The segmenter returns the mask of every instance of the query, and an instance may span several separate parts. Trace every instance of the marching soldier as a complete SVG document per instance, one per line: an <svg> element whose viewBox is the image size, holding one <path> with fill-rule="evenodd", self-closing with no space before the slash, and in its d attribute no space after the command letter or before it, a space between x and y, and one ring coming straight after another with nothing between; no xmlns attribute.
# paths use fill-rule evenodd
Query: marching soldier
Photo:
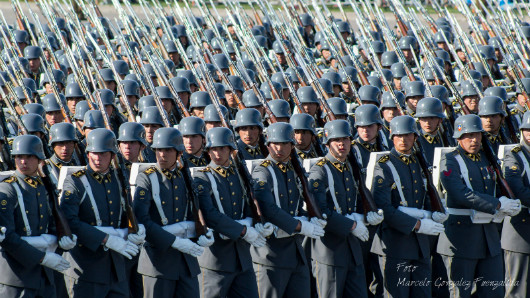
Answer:
<svg viewBox="0 0 530 298"><path fill-rule="evenodd" d="M237 112L235 119L236 123L233 130L239 134L239 138L237 141L238 150L242 153L244 160L259 159L263 159L268 152L262 152L260 144L260 138L262 138L263 129L264 129L259 111L253 108L247 108Z"/></svg>
<svg viewBox="0 0 530 298"><path fill-rule="evenodd" d="M79 163L73 158L77 141L75 134L75 127L69 123L59 123L54 125L50 129L50 146L53 151L53 155L44 162L48 168L50 173L50 177L56 185L59 179L59 174L63 166L75 166Z"/></svg>
<svg viewBox="0 0 530 298"><path fill-rule="evenodd" d="M296 114L291 117L290 123L294 130L294 138L296 142L295 147L296 152L300 159L305 160L303 159L315 158L320 155L317 150L322 154L322 148L317 148L320 144L316 133L315 126L315 122L314 118L307 114L304 113L300 114Z"/></svg>
<svg viewBox="0 0 530 298"><path fill-rule="evenodd" d="M145 138L148 144L142 152L141 159L139 159L143 162L148 162L150 163L155 162L156 159L155 154L151 147L156 130L164 126L164 123L158 107L154 106L149 106L144 109L140 110L141 116L140 124L144 126L146 134Z"/></svg>
<svg viewBox="0 0 530 298"><path fill-rule="evenodd" d="M479 105L479 94L471 82L472 81L467 80L462 82L460 86L461 88L460 93L461 91L462 98L466 107L470 110L471 113L476 114L478 113ZM474 83L478 86L477 87L481 88L481 83L475 79Z"/></svg>
<svg viewBox="0 0 530 298"><path fill-rule="evenodd" d="M383 123L381 118L379 109L375 105L369 104L363 104L356 109L355 116L355 127L358 133L358 137L352 142L352 148L359 164L363 169L367 167L371 151L372 152L383 151L387 148L382 143L379 133Z"/></svg>
<svg viewBox="0 0 530 298"><path fill-rule="evenodd" d="M504 132L503 124L504 120L507 115L506 111L504 108L504 104L501 98L496 96L484 96L479 103L479 115L482 122L482 126L495 153L497 154L500 144L508 144L512 142L508 135Z"/></svg>
<svg viewBox="0 0 530 298"><path fill-rule="evenodd" d="M119 129L119 136L117 140L119 148L120 153L123 157L125 163L125 167L130 171L132 164L140 161L141 156L141 152L146 148L147 144L145 137L145 131L144 127L140 124L135 122L126 122L121 125ZM129 175L129 173L127 173L126 177L128 181Z"/></svg>
<svg viewBox="0 0 530 298"><path fill-rule="evenodd" d="M182 119L179 125L180 132L182 133L184 144L185 150L182 156L183 159L190 163L191 166L196 167L201 166L205 166L208 164L208 160L206 154L204 153L205 137L206 130L204 120L198 117L193 116Z"/></svg>
<svg viewBox="0 0 530 298"><path fill-rule="evenodd" d="M521 209L520 200L513 200L503 196L496 198L496 175L490 163L481 151L481 142L483 129L479 115L466 115L458 118L455 122L455 130L454 137L459 144L455 150L442 156L440 167L440 182L446 194L447 210L449 216L445 225L446 229L439 237L437 252L442 255L446 268L449 280L449 289L451 297L471 297L472 289L476 287L476 296L503 297L505 288L493 285L504 280L500 237L496 222L507 216L515 216Z"/></svg>
<svg viewBox="0 0 530 298"><path fill-rule="evenodd" d="M449 144L444 144L444 140L442 136L441 127L442 121L444 120L445 116L442 103L439 99L431 97L425 97L418 102L415 116L418 120L420 130L419 139L421 143L425 157L428 163L432 165L434 158L434 151L436 147L440 147L449 146Z"/></svg>
<svg viewBox="0 0 530 298"><path fill-rule="evenodd" d="M405 92L406 110L407 114L415 117L415 115L418 103L424 96L425 91L425 87L422 81L412 81L405 84L404 88Z"/></svg>

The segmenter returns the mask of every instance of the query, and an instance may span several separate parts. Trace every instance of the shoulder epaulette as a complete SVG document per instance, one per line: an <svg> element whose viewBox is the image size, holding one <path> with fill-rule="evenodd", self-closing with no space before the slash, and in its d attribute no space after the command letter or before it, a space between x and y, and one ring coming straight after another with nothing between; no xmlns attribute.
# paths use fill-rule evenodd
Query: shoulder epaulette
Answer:
<svg viewBox="0 0 530 298"><path fill-rule="evenodd" d="M326 158L323 158L321 159L315 164L322 167L323 166L326 164L327 160Z"/></svg>
<svg viewBox="0 0 530 298"><path fill-rule="evenodd" d="M381 157L378 161L380 163L386 163L389 159L390 158L389 155L385 155Z"/></svg>
<svg viewBox="0 0 530 298"><path fill-rule="evenodd" d="M520 145L518 145L514 147L511 151L515 153L517 153L521 151L522 149Z"/></svg>
<svg viewBox="0 0 530 298"><path fill-rule="evenodd" d="M268 167L271 163L271 162L270 160L267 160L263 161L260 165L264 167Z"/></svg>
<svg viewBox="0 0 530 298"><path fill-rule="evenodd" d="M17 181L17 180L16 176L11 176L6 179L1 182L12 183Z"/></svg>
<svg viewBox="0 0 530 298"><path fill-rule="evenodd" d="M210 172L211 168L210 170L210 167L206 167L201 169L200 168L199 172Z"/></svg>
<svg viewBox="0 0 530 298"><path fill-rule="evenodd" d="M144 173L147 175L149 175L156 172L156 167L152 166L145 170L144 170L143 174Z"/></svg>
<svg viewBox="0 0 530 298"><path fill-rule="evenodd" d="M86 174L86 171L84 170L80 170L75 172L71 175L73 176L77 178L78 178Z"/></svg>

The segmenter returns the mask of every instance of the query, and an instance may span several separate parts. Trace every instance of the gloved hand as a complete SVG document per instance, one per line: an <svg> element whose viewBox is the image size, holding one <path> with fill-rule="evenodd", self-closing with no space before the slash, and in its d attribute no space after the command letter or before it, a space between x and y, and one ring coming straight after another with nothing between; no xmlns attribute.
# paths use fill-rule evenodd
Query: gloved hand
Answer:
<svg viewBox="0 0 530 298"><path fill-rule="evenodd" d="M300 234L311 238L318 239L323 236L324 236L324 232L323 228L310 222L306 221L300 221L301 223L301 229Z"/></svg>
<svg viewBox="0 0 530 298"><path fill-rule="evenodd" d="M382 212L381 211L381 215L376 212L372 211L369 211L366 215L366 220L369 225L377 225L381 223L384 219L384 216Z"/></svg>
<svg viewBox="0 0 530 298"><path fill-rule="evenodd" d="M105 247L106 247L112 250L121 254L127 258L130 259L138 254L139 250L138 246L130 241L125 240L117 236L109 235L109 236L105 245Z"/></svg>
<svg viewBox="0 0 530 298"><path fill-rule="evenodd" d="M267 237L271 235L274 231L274 225L269 222L264 223L266 224L259 223L255 224L254 228L264 237Z"/></svg>
<svg viewBox="0 0 530 298"><path fill-rule="evenodd" d="M61 248L62 249L66 251L71 249L75 247L77 239L77 236L74 234L72 234L72 238L65 236L61 237L61 238L58 242L58 244Z"/></svg>
<svg viewBox="0 0 530 298"><path fill-rule="evenodd" d="M140 245L144 243L146 235L146 231L144 225L142 224L138 224L139 229L137 233L135 234L128 234L127 239L133 243L137 245Z"/></svg>
<svg viewBox="0 0 530 298"><path fill-rule="evenodd" d="M436 222L441 224L447 220L448 216L448 214L447 213L443 213L436 211L432 213L432 220Z"/></svg>
<svg viewBox="0 0 530 298"><path fill-rule="evenodd" d="M510 199L504 196L502 196L499 200L501 204L499 211L504 213L509 216L514 216L518 214L520 212L521 208L521 204L520 200L516 200Z"/></svg>
<svg viewBox="0 0 530 298"><path fill-rule="evenodd" d="M203 247L208 247L210 246L215 242L212 230L208 229L207 233L205 235L201 235L198 240L197 243L199 245Z"/></svg>
<svg viewBox="0 0 530 298"><path fill-rule="evenodd" d="M252 225L252 220L253 222L252 218L248 217L240 220L236 220L236 222L237 222L248 227L251 227Z"/></svg>
<svg viewBox="0 0 530 298"><path fill-rule="evenodd" d="M361 241L365 242L369 240L369 232L365 225L362 221L356 221L356 226L354 230L352 230L353 235L360 239Z"/></svg>
<svg viewBox="0 0 530 298"><path fill-rule="evenodd" d="M262 247L266 244L266 239L255 229L251 227L247 227L246 233L243 237L243 239L255 247Z"/></svg>
<svg viewBox="0 0 530 298"><path fill-rule="evenodd" d="M295 216L294 218L297 220L302 221L306 221L307 223L308 219L306 216Z"/></svg>
<svg viewBox="0 0 530 298"><path fill-rule="evenodd" d="M416 232L419 233L429 235L438 235L443 232L445 230L443 225L434 221L430 219L421 219L420 227L418 231Z"/></svg>
<svg viewBox="0 0 530 298"><path fill-rule="evenodd" d="M175 236L179 237L184 236L185 232L185 227L179 223L175 223L170 225L162 226L162 230L163 229L168 232Z"/></svg>
<svg viewBox="0 0 530 298"><path fill-rule="evenodd" d="M422 210L424 216L423 217L423 218L432 219L432 212L427 210L421 209L421 212Z"/></svg>
<svg viewBox="0 0 530 298"><path fill-rule="evenodd" d="M311 218L310 222L321 227L323 229L324 229L327 223L328 222L324 219L320 219L316 217L312 217L314 218Z"/></svg>
<svg viewBox="0 0 530 298"><path fill-rule="evenodd" d="M188 239L185 239L177 237L176 238L173 244L172 243L172 248L176 249L184 253L188 254L194 257L198 257L201 256L204 251L204 248Z"/></svg>
<svg viewBox="0 0 530 298"><path fill-rule="evenodd" d="M46 252L44 257L41 263L44 266L60 272L61 272L70 268L70 263L58 254L50 252Z"/></svg>
<svg viewBox="0 0 530 298"><path fill-rule="evenodd" d="M6 228L2 226L0 228L0 244L5 238Z"/></svg>

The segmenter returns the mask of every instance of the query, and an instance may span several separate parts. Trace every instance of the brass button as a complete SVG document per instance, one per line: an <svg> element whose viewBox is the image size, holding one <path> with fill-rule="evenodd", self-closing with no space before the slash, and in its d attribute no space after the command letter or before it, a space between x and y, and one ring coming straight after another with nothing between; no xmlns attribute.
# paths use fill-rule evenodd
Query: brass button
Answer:
<svg viewBox="0 0 530 298"><path fill-rule="evenodd" d="M292 211L290 211L290 214L294 214L294 212Z"/></svg>
<svg viewBox="0 0 530 298"><path fill-rule="evenodd" d="M37 196L40 196L40 192L39 193L38 191Z"/></svg>
<svg viewBox="0 0 530 298"><path fill-rule="evenodd" d="M39 204L39 207L42 208L42 204Z"/></svg>
<svg viewBox="0 0 530 298"><path fill-rule="evenodd" d="M488 188L486 185L485 187L486 191Z"/></svg>
<svg viewBox="0 0 530 298"><path fill-rule="evenodd" d="M108 180L106 179L103 181L106 183L108 183Z"/></svg>
<svg viewBox="0 0 530 298"><path fill-rule="evenodd" d="M525 222L526 220L527 219L522 219L522 222Z"/></svg>
<svg viewBox="0 0 530 298"><path fill-rule="evenodd" d="M93 226L96 224L93 222L89 223Z"/></svg>
<svg viewBox="0 0 530 298"><path fill-rule="evenodd" d="M412 170L412 173L415 173L415 170Z"/></svg>
<svg viewBox="0 0 530 298"><path fill-rule="evenodd" d="M415 193L418 193L418 190L415 190Z"/></svg>
<svg viewBox="0 0 530 298"><path fill-rule="evenodd" d="M469 180L472 181L472 178L470 176Z"/></svg>
<svg viewBox="0 0 530 298"><path fill-rule="evenodd" d="M234 215L237 215L237 212L234 212Z"/></svg>
<svg viewBox="0 0 530 298"><path fill-rule="evenodd" d="M457 223L458 224L460 224L459 220Z"/></svg>
<svg viewBox="0 0 530 298"><path fill-rule="evenodd" d="M112 204L112 201L109 201L109 204Z"/></svg>
<svg viewBox="0 0 530 298"><path fill-rule="evenodd" d="M236 195L235 194L235 192L232 192L232 196Z"/></svg>
<svg viewBox="0 0 530 298"><path fill-rule="evenodd" d="M353 208L348 208L349 211L353 210L351 209Z"/></svg>
<svg viewBox="0 0 530 298"><path fill-rule="evenodd" d="M113 223L113 222L111 222L110 224L112 227Z"/></svg>
<svg viewBox="0 0 530 298"><path fill-rule="evenodd" d="M348 198L348 201L351 201L351 198Z"/></svg>
<svg viewBox="0 0 530 298"><path fill-rule="evenodd" d="M223 200L223 197L220 197L220 200Z"/></svg>
<svg viewBox="0 0 530 298"><path fill-rule="evenodd" d="M112 212L111 210L110 215L113 215L113 211Z"/></svg>
<svg viewBox="0 0 530 298"><path fill-rule="evenodd" d="M43 218L43 215L40 215L40 218Z"/></svg>
<svg viewBox="0 0 530 298"><path fill-rule="evenodd" d="M107 193L110 194L112 192L109 190L107 190Z"/></svg>
<svg viewBox="0 0 530 298"><path fill-rule="evenodd" d="M414 180L414 183L417 183L417 180Z"/></svg>
<svg viewBox="0 0 530 298"><path fill-rule="evenodd" d="M179 188L178 185L175 185L175 189Z"/></svg>
<svg viewBox="0 0 530 298"><path fill-rule="evenodd" d="M293 204L293 201L291 199L290 204Z"/></svg>
<svg viewBox="0 0 530 298"><path fill-rule="evenodd" d="M337 195L340 193L336 192L334 193Z"/></svg>
<svg viewBox="0 0 530 298"><path fill-rule="evenodd" d="M414 202L418 203L420 201L417 200Z"/></svg>
<svg viewBox="0 0 530 298"><path fill-rule="evenodd" d="M179 219L176 219L176 222L179 222Z"/></svg>
<svg viewBox="0 0 530 298"><path fill-rule="evenodd" d="M283 194L280 194L280 197L283 197Z"/></svg>
<svg viewBox="0 0 530 298"><path fill-rule="evenodd" d="M233 205L236 206L236 202L234 202Z"/></svg>
<svg viewBox="0 0 530 298"><path fill-rule="evenodd" d="M348 189L347 187L346 191L350 191L349 187Z"/></svg>
<svg viewBox="0 0 530 298"><path fill-rule="evenodd" d="M229 185L232 186L233 186L233 182L230 182Z"/></svg>
<svg viewBox="0 0 530 298"><path fill-rule="evenodd" d="M287 181L290 182L291 180L289 177Z"/></svg>
<svg viewBox="0 0 530 298"><path fill-rule="evenodd" d="M175 197L175 200L178 200L178 197Z"/></svg>
<svg viewBox="0 0 530 298"><path fill-rule="evenodd" d="M292 193L292 190L290 188L289 193Z"/></svg>
<svg viewBox="0 0 530 298"><path fill-rule="evenodd" d="M163 206L165 203L165 201L162 201Z"/></svg>
<svg viewBox="0 0 530 298"><path fill-rule="evenodd" d="M27 215L29 212L27 209L26 211Z"/></svg>
<svg viewBox="0 0 530 298"><path fill-rule="evenodd" d="M349 178L344 179L347 181L349 181Z"/></svg>
<svg viewBox="0 0 530 298"><path fill-rule="evenodd" d="M41 230L44 228L41 226L38 228Z"/></svg>
<svg viewBox="0 0 530 298"><path fill-rule="evenodd" d="M176 212L177 211L180 209L176 208Z"/></svg>

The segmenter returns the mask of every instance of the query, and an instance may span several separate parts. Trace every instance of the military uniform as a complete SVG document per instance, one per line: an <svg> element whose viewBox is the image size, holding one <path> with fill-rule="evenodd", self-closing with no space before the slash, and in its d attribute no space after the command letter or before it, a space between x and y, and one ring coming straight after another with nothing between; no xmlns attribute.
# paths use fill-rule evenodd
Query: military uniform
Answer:
<svg viewBox="0 0 530 298"><path fill-rule="evenodd" d="M309 149L310 150L301 150L297 148L295 148L297 154L301 160L315 158L319 157L313 144L312 144Z"/></svg>
<svg viewBox="0 0 530 298"><path fill-rule="evenodd" d="M265 156L261 151L259 144L254 147L252 147L246 144L240 139L239 138L236 142L239 151L243 154L243 158L246 160L258 159L262 159L266 157Z"/></svg>
<svg viewBox="0 0 530 298"><path fill-rule="evenodd" d="M144 150L143 149L139 157L139 158L141 162L150 163L152 163L156 162L156 157L155 153L151 147L152 144L148 144Z"/></svg>
<svg viewBox="0 0 530 298"><path fill-rule="evenodd" d="M51 175L50 177L55 184L58 182L61 169L64 166L75 166L77 165L73 158L68 162L66 162L60 159L54 154L53 153L52 157L46 160L45 163L49 170Z"/></svg>
<svg viewBox="0 0 530 298"><path fill-rule="evenodd" d="M202 167L207 165L208 164L208 160L205 154L201 151L201 155L199 156L192 155L185 152L182 154L182 159L186 161L193 167Z"/></svg>
<svg viewBox="0 0 530 298"><path fill-rule="evenodd" d="M432 165L434 158L434 154L435 148L440 147L444 147L444 145L442 139L440 135L440 131L438 129L434 135L426 132L422 129L421 128L420 133L419 140L421 144L423 153L427 161L430 165Z"/></svg>

